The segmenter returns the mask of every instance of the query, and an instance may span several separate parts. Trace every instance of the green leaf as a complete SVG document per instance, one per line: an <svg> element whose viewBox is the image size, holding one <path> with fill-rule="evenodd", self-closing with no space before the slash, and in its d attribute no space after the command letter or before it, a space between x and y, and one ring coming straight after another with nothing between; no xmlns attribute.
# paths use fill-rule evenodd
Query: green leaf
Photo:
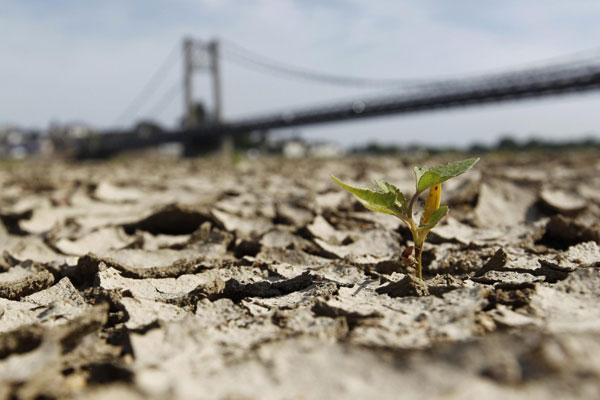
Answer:
<svg viewBox="0 0 600 400"><path fill-rule="evenodd" d="M367 208L374 211L385 213L393 215L397 215L397 210L394 209L397 195L393 192L389 191L388 192L376 191L352 186L344 183L332 175L331 178L340 186L351 193Z"/></svg>
<svg viewBox="0 0 600 400"><path fill-rule="evenodd" d="M382 180L379 180L375 179L375 183L385 192L390 192L395 194L396 196L396 200L399 206L402 207L408 202L400 190L394 185Z"/></svg>
<svg viewBox="0 0 600 400"><path fill-rule="evenodd" d="M449 209L447 206L441 206L430 215L429 221L425 224L420 225L419 224L418 229L431 229L448 213Z"/></svg>
<svg viewBox="0 0 600 400"><path fill-rule="evenodd" d="M417 192L420 193L433 186L441 183L447 180L462 174L466 172L476 164L479 160L479 158L473 158L450 163L433 167L421 167L423 168L415 167L414 169L417 185Z"/></svg>

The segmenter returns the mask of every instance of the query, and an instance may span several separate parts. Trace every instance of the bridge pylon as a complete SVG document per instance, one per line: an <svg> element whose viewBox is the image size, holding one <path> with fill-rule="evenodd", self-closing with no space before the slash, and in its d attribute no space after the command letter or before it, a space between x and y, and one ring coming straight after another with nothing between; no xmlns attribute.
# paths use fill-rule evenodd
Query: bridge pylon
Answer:
<svg viewBox="0 0 600 400"><path fill-rule="evenodd" d="M184 59L183 84L184 103L185 107L184 124L185 128L193 128L203 123L218 124L222 124L222 100L221 79L219 55L219 43L216 39L209 42L200 41L187 36L183 41L183 55ZM209 73L212 84L212 92L213 108L209 116L208 120L202 121L198 119L197 107L194 97L194 89L193 80L194 74L199 71L204 71Z"/></svg>
<svg viewBox="0 0 600 400"><path fill-rule="evenodd" d="M200 127L202 125L221 125L223 122L222 111L222 94L220 60L220 46L218 40L214 39L208 42L204 42L188 37L183 40L184 72L183 76L185 113L183 123L185 129L192 129ZM194 100L193 85L193 76L196 71L207 71L210 75L212 86L212 100L213 108L211 113L206 114L205 109ZM224 134L221 140L221 149L224 156L229 157L233 154L233 140L230 135ZM202 151L202 149L194 149L192 144L187 144L186 153L191 155Z"/></svg>

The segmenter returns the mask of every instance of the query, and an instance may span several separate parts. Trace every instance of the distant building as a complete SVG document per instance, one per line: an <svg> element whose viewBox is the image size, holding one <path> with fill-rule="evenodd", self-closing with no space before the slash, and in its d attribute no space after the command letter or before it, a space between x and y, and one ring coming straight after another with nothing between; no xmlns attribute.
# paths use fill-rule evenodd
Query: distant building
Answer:
<svg viewBox="0 0 600 400"><path fill-rule="evenodd" d="M39 132L27 130L14 126L8 125L0 128L0 157L5 158L22 159L28 156L34 155L39 153L41 148L41 140L42 136Z"/></svg>
<svg viewBox="0 0 600 400"><path fill-rule="evenodd" d="M344 151L338 144L327 142L309 142L297 136L288 137L282 136L284 137L271 137L266 142L266 147L271 154L280 154L288 158L302 158L307 156L321 158L326 158L339 157L344 155Z"/></svg>

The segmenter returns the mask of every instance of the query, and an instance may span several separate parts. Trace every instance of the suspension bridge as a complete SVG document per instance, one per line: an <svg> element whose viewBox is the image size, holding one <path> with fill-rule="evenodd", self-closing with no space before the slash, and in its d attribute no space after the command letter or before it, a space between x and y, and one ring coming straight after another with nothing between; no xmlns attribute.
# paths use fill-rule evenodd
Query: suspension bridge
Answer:
<svg viewBox="0 0 600 400"><path fill-rule="evenodd" d="M77 142L77 151L82 157L113 154L122 151L158 145L169 142L180 142L187 146L204 147L214 146L225 138L257 131L262 132L280 128L303 126L385 116L514 101L586 92L600 89L600 56L588 54L542 65L514 70L453 79L425 80L380 79L343 76L304 69L267 58L230 42L202 42L186 38L184 42L184 71L183 84L175 86L166 93L155 108L154 114L180 94L182 86L184 91L185 117L183 127L177 130L168 132L159 130L132 131L116 130L104 132L91 138L81 139ZM393 94L285 110L234 120L223 120L221 113L222 94L220 65L223 60L249 68L275 74L337 86L393 89ZM212 79L213 109L208 118L201 124L194 120L193 77L198 70L209 72ZM172 53L119 119L139 112L142 102L149 97L169 66L169 62L176 52Z"/></svg>

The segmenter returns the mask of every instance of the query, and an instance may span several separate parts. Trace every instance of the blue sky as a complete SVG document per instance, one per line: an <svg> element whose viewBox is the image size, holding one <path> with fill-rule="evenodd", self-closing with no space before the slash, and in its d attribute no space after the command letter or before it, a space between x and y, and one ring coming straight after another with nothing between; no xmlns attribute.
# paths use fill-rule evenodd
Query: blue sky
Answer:
<svg viewBox="0 0 600 400"><path fill-rule="evenodd" d="M124 108L128 106L170 52L178 51L183 35L205 40L216 37L226 39L270 58L309 69L353 76L414 79L460 76L521 66L600 47L600 3L582 0L562 1L509 0L492 2L469 0L446 1L272 0L183 0L81 1L3 0L0 4L0 91L0 124L11 123L31 127L45 128L51 122L85 121L98 128L113 126ZM592 134L600 138L600 93L578 96L361 121L357 123L334 124L301 129L308 138L326 138L347 144L362 143L375 139L384 142L406 143L410 142L466 144L475 141L491 143L508 131L519 137L535 136L556 139ZM224 116L229 119L342 99L353 99L375 94L375 89L350 89L283 79L249 70L223 60ZM176 97L162 109L156 108L162 94L181 84L181 57L175 57L163 85L149 98L139 114L129 116L118 123L128 125L141 118L152 118L172 127L182 114L182 98ZM195 98L210 105L210 86L206 74L195 75Z"/></svg>

